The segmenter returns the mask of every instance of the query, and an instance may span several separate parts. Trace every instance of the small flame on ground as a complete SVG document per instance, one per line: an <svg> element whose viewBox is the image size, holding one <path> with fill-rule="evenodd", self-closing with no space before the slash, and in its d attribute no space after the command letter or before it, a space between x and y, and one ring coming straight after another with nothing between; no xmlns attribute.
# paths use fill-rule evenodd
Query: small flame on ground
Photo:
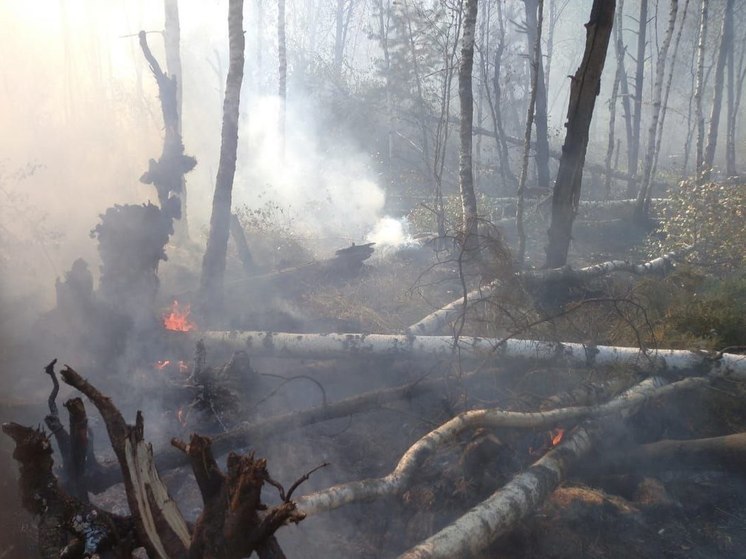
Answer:
<svg viewBox="0 0 746 559"><path fill-rule="evenodd" d="M181 360L178 363L178 365L179 373L184 374L188 374L190 369L189 365L185 361Z"/></svg>
<svg viewBox="0 0 746 559"><path fill-rule="evenodd" d="M176 415L178 420L183 427L186 427L187 423L187 415L183 408L179 408Z"/></svg>
<svg viewBox="0 0 746 559"><path fill-rule="evenodd" d="M155 368L158 370L162 370L166 367L171 364L171 360L158 360L155 364Z"/></svg>
<svg viewBox="0 0 746 559"><path fill-rule="evenodd" d="M561 428L557 428L552 431L552 436L551 443L552 441L552 446L556 446L561 443L563 439L565 431L565 429Z"/></svg>
<svg viewBox="0 0 746 559"><path fill-rule="evenodd" d="M168 330L182 332L188 332L196 329L196 324L190 320L190 305L188 304L182 307L177 300L174 300L169 312L163 316L163 321L164 327Z"/></svg>

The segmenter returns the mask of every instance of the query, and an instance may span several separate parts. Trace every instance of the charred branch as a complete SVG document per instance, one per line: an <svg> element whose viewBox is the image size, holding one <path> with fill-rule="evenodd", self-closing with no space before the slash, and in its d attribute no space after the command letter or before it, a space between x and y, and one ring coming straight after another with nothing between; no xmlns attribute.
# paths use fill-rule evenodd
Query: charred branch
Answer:
<svg viewBox="0 0 746 559"><path fill-rule="evenodd" d="M151 445L143 441L143 416L138 412L135 426L128 425L119 411L108 397L100 392L71 368L67 367L61 373L63 380L87 396L100 412L104 420L111 444L120 466L129 505L139 538L151 557L165 558L183 556L189 547L190 537L186 523L175 504L171 499L155 468Z"/></svg>
<svg viewBox="0 0 746 559"><path fill-rule="evenodd" d="M96 554L113 553L114 557L127 558L138 545L134 525L131 519L111 514L99 508L73 498L60 487L52 471L53 461L51 444L46 434L41 431L13 423L2 424L3 432L15 441L16 447L13 456L20 464L20 488L24 507L38 518L39 543L42 559L75 558L90 557Z"/></svg>

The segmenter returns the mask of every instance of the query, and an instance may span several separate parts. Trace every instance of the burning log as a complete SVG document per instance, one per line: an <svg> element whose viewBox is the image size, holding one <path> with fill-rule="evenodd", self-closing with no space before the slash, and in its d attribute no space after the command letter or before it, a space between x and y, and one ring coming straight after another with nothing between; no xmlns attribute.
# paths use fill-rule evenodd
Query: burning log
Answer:
<svg viewBox="0 0 746 559"><path fill-rule="evenodd" d="M554 269L525 271L517 274L516 278L530 284L546 282L573 281L577 282L591 279L616 272L626 272L638 275L644 275L656 273L664 273L673 267L673 261L682 257L692 250L692 246L684 250L674 251L652 260L641 264L635 264L625 261L610 261L574 270L568 266ZM433 333L438 331L463 314L469 306L482 302L494 295L503 284L503 280L499 279L472 291L428 315L408 328L407 332L414 335L424 335Z"/></svg>
<svg viewBox="0 0 746 559"><path fill-rule="evenodd" d="M470 337L395 335L347 333L325 334L305 334L257 331L209 331L199 334L206 342L232 349L244 349L249 355L293 358L382 357L452 358L457 349L462 358L480 358L521 360L560 363L582 367L619 366L651 369L660 372L681 372L694 371L700 374L710 372L720 375L746 379L746 356L726 353L668 349L644 350L634 347L591 345L567 342L554 342L535 340Z"/></svg>
<svg viewBox="0 0 746 559"><path fill-rule="evenodd" d="M607 416L620 413L627 414L652 398L664 396L673 392L705 385L709 382L704 379L688 379L671 384L658 376L644 381L608 402L598 406L579 408L564 408L547 412L523 413L494 409L474 410L462 413L424 436L406 451L393 471L385 477L347 483L302 497L298 501L299 508L309 515L338 508L354 502L367 501L387 495L399 495L411 484L417 468L440 447L454 440L467 429L504 427L525 428L551 428L560 423ZM584 437L575 433L569 439L574 442L563 442L563 447L581 448L580 443ZM450 556L464 556L457 552ZM539 471L547 466L540 464ZM548 461L557 459L549 457ZM583 452L588 449L582 446Z"/></svg>
<svg viewBox="0 0 746 559"><path fill-rule="evenodd" d="M595 442L603 436L605 421L584 423L525 471L517 475L507 484L484 501L462 516L455 522L401 555L398 559L429 559L473 556L484 549L497 538L513 529L516 523L536 510L563 480L572 466L588 454ZM620 406L623 417L627 417L637 409L635 405L625 405L625 399L635 399L644 392L655 392L658 385L671 390L672 385L666 387L663 379L648 379L611 401L609 405Z"/></svg>

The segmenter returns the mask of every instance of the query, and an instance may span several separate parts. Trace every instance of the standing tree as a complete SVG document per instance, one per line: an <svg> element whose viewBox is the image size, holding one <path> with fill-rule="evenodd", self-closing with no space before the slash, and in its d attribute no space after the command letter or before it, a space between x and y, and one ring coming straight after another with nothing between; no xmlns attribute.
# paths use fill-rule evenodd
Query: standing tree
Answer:
<svg viewBox="0 0 746 559"><path fill-rule="evenodd" d="M538 21L533 22L536 30L533 34L534 42L531 61L532 68L531 75L532 76L530 98L527 113L524 141L524 151L518 193L516 222L519 238L518 262L521 266L524 262L526 243L526 234L524 228L524 198L528 167L531 139L531 130L534 119L534 111L538 112L537 102L538 98L539 84L543 79L542 73L538 70L541 66L541 34L543 18L543 0L538 0ZM526 2L527 15L528 17L530 0ZM537 136L539 135L539 127L537 122ZM537 137L537 159L539 138ZM533 35L529 31L529 36Z"/></svg>
<svg viewBox="0 0 746 559"><path fill-rule="evenodd" d="M466 0L465 5L466 10L463 28L461 63L459 69L460 129L459 182L462 205L462 231L464 239L464 247L469 256L475 258L479 258L478 219L476 198L474 188L472 154L473 106L472 75L478 0Z"/></svg>
<svg viewBox="0 0 746 559"><path fill-rule="evenodd" d="M711 110L707 142L703 159L703 171L705 180L709 177L714 163L715 153L717 143L724 85L725 66L731 46L733 31L732 23L734 0L726 0L725 9L723 15L721 38L716 67L713 99Z"/></svg>
<svg viewBox="0 0 746 559"><path fill-rule="evenodd" d="M566 264L573 223L576 213L580 196L583 169L588 142L590 125L598 93L614 19L615 0L594 0L589 21L586 25L587 38L583 60L571 82L570 95L566 127L567 131L553 194L551 223L548 233L549 241L546 252L547 256L545 267L550 268L560 267Z"/></svg>
<svg viewBox="0 0 746 559"><path fill-rule="evenodd" d="M202 313L207 317L219 314L223 304L224 275L225 271L227 247L230 227L233 180L236 168L240 93L243 75L245 42L242 25L243 19L243 0L229 0L228 28L229 32L229 62L223 111L220 153L207 248L203 259L200 289L200 301Z"/></svg>
<svg viewBox="0 0 746 559"><path fill-rule="evenodd" d="M537 11L543 9L543 2L536 0L524 0L526 15L526 25L531 65L531 79L533 86L530 96L534 98L533 118L536 129L536 150L535 157L538 187L549 189L550 185L549 156L547 102L547 96L541 45L541 25L542 17L540 13L537 20Z"/></svg>
<svg viewBox="0 0 746 559"><path fill-rule="evenodd" d="M673 36L678 9L678 0L671 0L667 30L658 56L653 94L652 116L648 133L648 143L644 162L642 179L635 207L635 217L639 222L647 217L649 194L652 187L653 175L653 167L656 149L656 143L657 131L660 124L661 106L664 79L669 47Z"/></svg>
<svg viewBox="0 0 746 559"><path fill-rule="evenodd" d="M641 120L644 77L645 55L648 15L648 0L641 0L639 17L638 38L634 91L634 113L632 123L632 141L628 148L628 167L629 179L627 193L629 197L635 196L639 161Z"/></svg>
<svg viewBox="0 0 746 559"><path fill-rule="evenodd" d="M286 41L285 18L285 0L278 0L278 13L277 30L278 42L279 80L278 92L279 100L279 116L278 120L280 148L280 154L281 160L284 159L285 149L286 104L287 96L287 56Z"/></svg>
<svg viewBox="0 0 746 559"><path fill-rule="evenodd" d="M705 122L703 108L704 68L704 59L707 29L708 7L708 0L701 0L700 15L700 22L697 53L696 83L695 92L696 124L697 133L696 148L696 174L699 181L702 176L704 167L704 152Z"/></svg>

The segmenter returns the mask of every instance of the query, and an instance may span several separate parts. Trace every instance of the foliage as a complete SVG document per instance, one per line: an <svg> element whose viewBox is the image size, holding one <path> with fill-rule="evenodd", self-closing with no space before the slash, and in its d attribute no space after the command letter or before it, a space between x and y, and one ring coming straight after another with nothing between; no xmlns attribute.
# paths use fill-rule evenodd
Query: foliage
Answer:
<svg viewBox="0 0 746 559"><path fill-rule="evenodd" d="M732 346L746 345L746 274L737 275L724 280L706 276L691 267L684 267L662 280L644 280L637 286L637 293L644 303L654 323L658 345L668 347L696 347L716 349Z"/></svg>
<svg viewBox="0 0 746 559"><path fill-rule="evenodd" d="M722 276L742 268L746 264L744 247L746 246L746 182L722 183L710 183L699 185L694 181L684 181L677 190L671 193L670 202L664 212L661 228L662 239L654 243L653 255L691 245L695 247L691 256L693 262L706 267L708 273Z"/></svg>
<svg viewBox="0 0 746 559"><path fill-rule="evenodd" d="M312 256L304 246L295 226L292 208L286 208L273 201L268 201L258 208L251 208L245 205L237 209L236 213L245 231L253 257L262 265L276 269L280 269L312 260Z"/></svg>

